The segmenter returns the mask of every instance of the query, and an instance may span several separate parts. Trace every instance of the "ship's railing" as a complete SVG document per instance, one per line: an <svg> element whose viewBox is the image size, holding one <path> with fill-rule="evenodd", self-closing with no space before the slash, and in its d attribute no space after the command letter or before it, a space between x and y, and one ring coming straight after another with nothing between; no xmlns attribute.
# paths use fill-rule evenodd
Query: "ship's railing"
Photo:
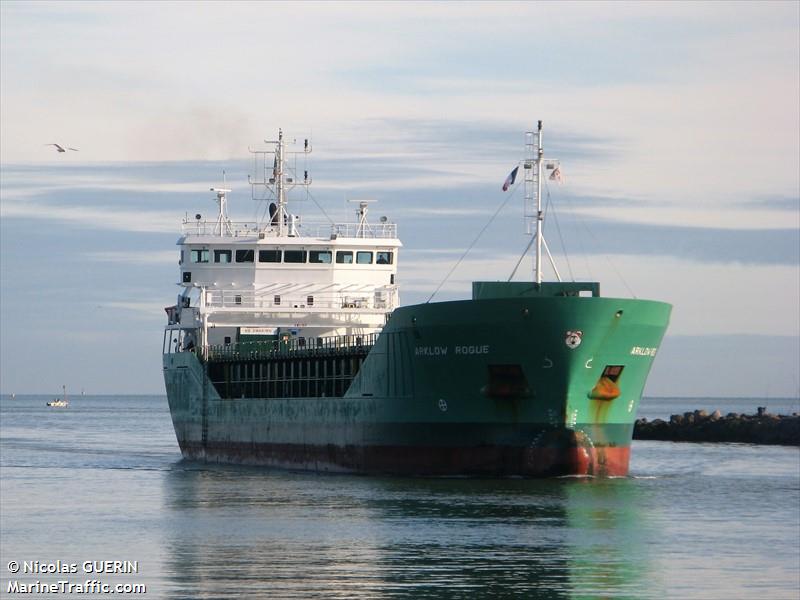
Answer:
<svg viewBox="0 0 800 600"><path fill-rule="evenodd" d="M370 224L348 223L344 223L328 225L331 237L360 238L397 238L397 225L394 223L385 223Z"/></svg>
<svg viewBox="0 0 800 600"><path fill-rule="evenodd" d="M222 361L255 360L274 358L300 357L307 356L326 356L349 355L354 353L365 354L373 347L380 333L365 334L311 338L291 338L287 340L278 340L243 342L225 345L212 345L208 347L207 358L209 362Z"/></svg>
<svg viewBox="0 0 800 600"><path fill-rule="evenodd" d="M265 290L250 290L234 289L206 290L206 306L211 309L230 308L273 309L314 308L319 309L384 309L389 310L397 305L397 287L370 287L366 289L316 290L299 286L295 289L272 288Z"/></svg>
<svg viewBox="0 0 800 600"><path fill-rule="evenodd" d="M295 237L309 237L329 239L344 238L393 239L397 237L397 225L393 223L377 223L371 224L349 223L326 223L298 222L294 225L284 227L284 235L291 235ZM193 236L219 236L229 238L264 239L278 236L279 230L277 226L262 223L250 222L228 222L221 227L217 221L203 220L187 220L182 222L182 234L189 238Z"/></svg>
<svg viewBox="0 0 800 600"><path fill-rule="evenodd" d="M217 221L203 220L191 220L185 219L182 223L181 232L188 237L195 236L208 236L241 237L248 238L257 237L259 233L264 227L255 222L229 222L221 226Z"/></svg>

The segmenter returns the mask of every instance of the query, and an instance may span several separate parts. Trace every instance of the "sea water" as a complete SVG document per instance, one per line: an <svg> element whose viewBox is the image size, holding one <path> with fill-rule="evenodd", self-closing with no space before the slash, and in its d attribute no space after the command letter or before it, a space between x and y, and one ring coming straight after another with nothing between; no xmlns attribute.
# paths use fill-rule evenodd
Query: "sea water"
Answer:
<svg viewBox="0 0 800 600"><path fill-rule="evenodd" d="M634 441L630 477L606 480L571 478L540 480L421 479L310 474L187 462L180 457L164 397L74 397L68 409L46 408L47 396L0 397L0 597L107 597L98 586L116 586L114 597L179 598L622 598L797 599L800 594L800 451L795 447ZM773 412L796 412L796 401L685 399L645 399L639 414L651 418L697 409L752 413L760 405Z"/></svg>

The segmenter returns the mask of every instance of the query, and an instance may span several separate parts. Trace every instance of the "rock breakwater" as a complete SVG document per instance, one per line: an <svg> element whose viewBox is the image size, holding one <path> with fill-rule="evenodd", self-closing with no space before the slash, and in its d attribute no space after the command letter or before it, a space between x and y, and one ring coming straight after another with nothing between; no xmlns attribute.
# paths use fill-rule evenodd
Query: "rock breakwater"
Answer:
<svg viewBox="0 0 800 600"><path fill-rule="evenodd" d="M644 418L635 420L633 439L693 442L729 442L800 446L800 415L775 415L766 412L766 408L760 406L756 415L729 413L723 416L718 410L710 414L703 410L698 410L680 415L672 415L668 421L657 419L650 421Z"/></svg>

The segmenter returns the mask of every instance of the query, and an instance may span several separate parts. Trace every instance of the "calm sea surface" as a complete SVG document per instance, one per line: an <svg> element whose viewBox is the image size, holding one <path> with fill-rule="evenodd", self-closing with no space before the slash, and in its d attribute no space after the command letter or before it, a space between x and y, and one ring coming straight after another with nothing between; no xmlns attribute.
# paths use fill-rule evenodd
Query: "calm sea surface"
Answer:
<svg viewBox="0 0 800 600"><path fill-rule="evenodd" d="M75 397L68 409L47 409L45 396L0 397L0 597L75 597L69 594L15 593L9 585L67 581L80 586L90 579L110 585L142 584L148 598L628 598L797 599L800 595L800 453L799 448L634 441L630 478L609 480L557 479L540 481L510 480L410 479L315 475L182 462L164 397ZM761 404L773 412L798 412L796 400L649 399L639 414L651 418L697 409L752 413ZM77 573L24 573L25 562L76 564ZM84 562L96 571L113 561L139 561L137 573L87 573ZM18 562L20 573L9 572L12 560Z"/></svg>

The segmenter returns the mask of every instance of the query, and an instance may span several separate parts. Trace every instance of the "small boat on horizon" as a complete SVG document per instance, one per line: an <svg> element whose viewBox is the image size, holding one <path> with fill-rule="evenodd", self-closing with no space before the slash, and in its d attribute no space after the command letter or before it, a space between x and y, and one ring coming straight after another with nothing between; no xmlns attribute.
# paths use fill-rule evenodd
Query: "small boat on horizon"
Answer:
<svg viewBox="0 0 800 600"><path fill-rule="evenodd" d="M57 398L52 401L46 403L48 407L68 407L69 403L66 392L65 385L62 385L63 394L62 398Z"/></svg>

